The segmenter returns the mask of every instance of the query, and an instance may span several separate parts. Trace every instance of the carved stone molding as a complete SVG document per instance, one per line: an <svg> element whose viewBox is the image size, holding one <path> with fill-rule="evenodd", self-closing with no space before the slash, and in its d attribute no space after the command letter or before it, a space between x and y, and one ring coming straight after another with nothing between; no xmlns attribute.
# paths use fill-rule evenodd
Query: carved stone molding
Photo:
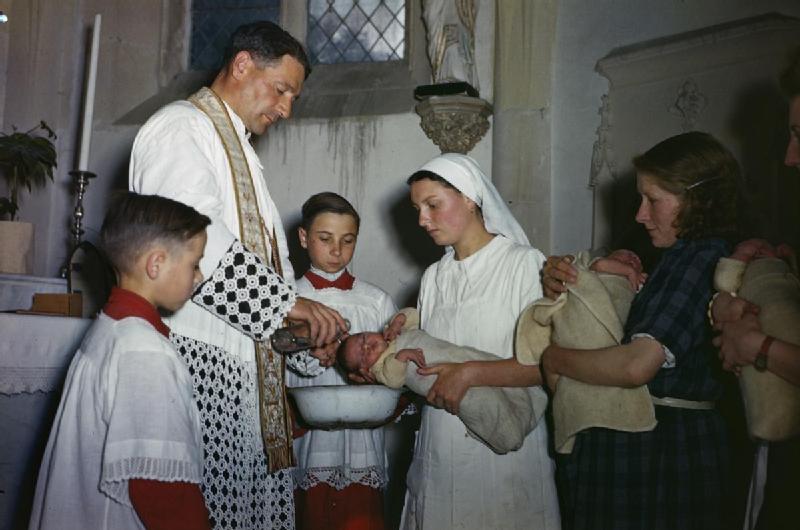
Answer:
<svg viewBox="0 0 800 530"><path fill-rule="evenodd" d="M609 99L608 95L606 94L601 97L601 105L598 111L601 121L596 131L596 140L593 145L590 173L590 178L589 187L595 188L603 181L605 176L614 177L615 165L613 159L613 155L610 144L611 142L611 117Z"/></svg>
<svg viewBox="0 0 800 530"><path fill-rule="evenodd" d="M671 114L682 118L681 126L684 132L688 132L694 130L698 117L705 109L708 103L708 98L699 88L696 82L692 78L688 78L682 83L677 92L676 99L672 105L668 109Z"/></svg>
<svg viewBox="0 0 800 530"><path fill-rule="evenodd" d="M421 127L426 134L440 149L442 153L451 152L467 154L487 132L490 126L488 118L492 113L492 105L480 98L458 95L432 96L425 99L416 105L415 110L421 118Z"/></svg>

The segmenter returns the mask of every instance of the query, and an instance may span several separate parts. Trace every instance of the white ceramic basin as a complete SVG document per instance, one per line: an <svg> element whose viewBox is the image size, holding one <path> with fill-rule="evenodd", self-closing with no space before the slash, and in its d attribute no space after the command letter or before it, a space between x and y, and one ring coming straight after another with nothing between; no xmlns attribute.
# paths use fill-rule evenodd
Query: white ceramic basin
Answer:
<svg viewBox="0 0 800 530"><path fill-rule="evenodd" d="M325 385L308 387L288 388L289 392L295 400L301 416L311 426L322 429L362 428L373 427L383 424L395 410L401 391L380 385Z"/></svg>

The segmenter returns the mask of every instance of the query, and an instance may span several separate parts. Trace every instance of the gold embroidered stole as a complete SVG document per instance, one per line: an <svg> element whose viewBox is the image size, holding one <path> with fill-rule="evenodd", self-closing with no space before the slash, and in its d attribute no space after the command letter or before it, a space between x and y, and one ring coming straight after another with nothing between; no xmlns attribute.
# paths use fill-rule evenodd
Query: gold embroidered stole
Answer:
<svg viewBox="0 0 800 530"><path fill-rule="evenodd" d="M224 146L230 166L234 186L239 223L240 238L244 246L268 263L267 243L271 245L271 264L278 275L283 275L274 229L271 238L267 233L259 211L253 180L244 150L224 103L210 88L204 87L189 98L190 102L210 117ZM293 466L291 425L284 383L285 360L283 356L272 351L268 342L255 341L260 421L264 449L269 461L269 470L273 472Z"/></svg>

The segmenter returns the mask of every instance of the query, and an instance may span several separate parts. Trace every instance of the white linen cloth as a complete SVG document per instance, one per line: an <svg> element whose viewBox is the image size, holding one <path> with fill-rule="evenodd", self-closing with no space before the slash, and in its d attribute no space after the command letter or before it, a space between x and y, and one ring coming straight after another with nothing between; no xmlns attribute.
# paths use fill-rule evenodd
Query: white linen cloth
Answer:
<svg viewBox="0 0 800 530"><path fill-rule="evenodd" d="M70 366L61 400L41 465L29 528L121 530L144 528L133 508L128 495L128 479L141 478L169 482L179 481L199 484L202 479L203 456L198 414L193 400L191 376L169 341L138 316L115 320L101 313L83 341Z"/></svg>
<svg viewBox="0 0 800 530"><path fill-rule="evenodd" d="M297 487L305 489L324 483L340 490L352 484L360 484L375 488L385 487L387 477L383 427L372 429L311 430L293 441L297 465L294 474ZM350 333L365 331L380 331L396 312L397 308L387 293L372 284L356 279L351 290L342 290L334 288L315 289L304 276L297 280L298 294L320 302L339 311L342 316L351 322ZM321 385L347 385L347 380L335 366L326 369L314 377L302 377L287 369L286 384L290 387L301 387ZM333 281L342 273L327 276L323 271L313 270L317 274Z"/></svg>
<svg viewBox="0 0 800 530"><path fill-rule="evenodd" d="M0 314L0 394L12 395L20 393L49 392L59 388L64 379L70 360L93 320L70 317L12 314Z"/></svg>
<svg viewBox="0 0 800 530"><path fill-rule="evenodd" d="M546 425L542 421L528 436L520 450L499 456L482 443L469 436L465 426L457 417L443 410L425 406L407 483L408 490L400 528L433 530L462 529L502 530L519 529L559 529L560 521L554 479L554 464L548 453ZM514 351L514 331L518 316L526 306L542 295L538 274L545 257L536 249L516 244L499 234L479 251L459 262L450 253L427 269L422 280L418 306L421 317L421 328L437 338L496 354L500 358L510 358Z"/></svg>
<svg viewBox="0 0 800 530"><path fill-rule="evenodd" d="M0 311L21 310L26 310L32 307L33 294L38 293L67 293L66 279L34 276L29 275L0 273Z"/></svg>

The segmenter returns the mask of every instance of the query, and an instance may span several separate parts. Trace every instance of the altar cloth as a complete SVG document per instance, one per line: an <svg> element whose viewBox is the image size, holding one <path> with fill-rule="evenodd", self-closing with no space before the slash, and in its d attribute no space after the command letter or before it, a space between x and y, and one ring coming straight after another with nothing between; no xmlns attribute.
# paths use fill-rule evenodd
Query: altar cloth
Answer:
<svg viewBox="0 0 800 530"><path fill-rule="evenodd" d="M72 358L92 320L78 318L0 313L0 530L26 528L39 465L59 401L61 388Z"/></svg>

